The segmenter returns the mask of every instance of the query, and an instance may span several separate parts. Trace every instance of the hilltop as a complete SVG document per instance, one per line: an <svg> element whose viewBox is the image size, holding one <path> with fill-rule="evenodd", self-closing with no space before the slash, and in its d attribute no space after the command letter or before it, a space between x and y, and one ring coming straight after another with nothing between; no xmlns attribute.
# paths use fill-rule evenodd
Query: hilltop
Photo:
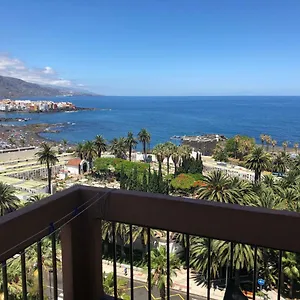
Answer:
<svg viewBox="0 0 300 300"><path fill-rule="evenodd" d="M27 82L23 80L11 77L0 76L0 99L3 98L29 97L41 96L48 96L71 95L95 95L88 92L83 92L70 89L66 88L59 88L47 87L37 84Z"/></svg>

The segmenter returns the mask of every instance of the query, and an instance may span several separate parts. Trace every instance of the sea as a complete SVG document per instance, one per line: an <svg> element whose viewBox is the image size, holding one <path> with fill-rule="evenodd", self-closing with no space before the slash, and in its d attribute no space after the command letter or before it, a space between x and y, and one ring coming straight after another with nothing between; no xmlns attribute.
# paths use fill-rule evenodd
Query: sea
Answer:
<svg viewBox="0 0 300 300"><path fill-rule="evenodd" d="M296 142L300 142L300 96L203 96L181 97L167 97L91 96L72 97L46 97L33 98L29 100L40 100L69 101L80 107L93 108L97 109L73 112L43 113L0 113L1 117L11 117L32 118L27 122L17 122L16 125L32 123L40 123L59 124L56 128L60 131L56 133L43 133L42 136L48 139L59 141L65 139L72 143L95 139L96 134L104 136L108 141L116 137L126 136L128 131L137 134L141 128L145 128L151 133L151 146L163 142L170 141L171 136L200 135L212 133L224 135L228 138L238 134L254 137L258 144L260 134L268 134L280 144L284 141L289 141L291 145Z"/></svg>

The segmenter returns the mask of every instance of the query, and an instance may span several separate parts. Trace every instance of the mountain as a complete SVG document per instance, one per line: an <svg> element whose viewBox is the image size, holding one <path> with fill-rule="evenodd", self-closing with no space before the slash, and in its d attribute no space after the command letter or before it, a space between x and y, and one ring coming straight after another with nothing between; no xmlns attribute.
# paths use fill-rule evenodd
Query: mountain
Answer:
<svg viewBox="0 0 300 300"><path fill-rule="evenodd" d="M57 88L42 86L38 84L35 84L24 81L23 80L11 77L5 77L0 75L0 98L6 98L29 97L49 96L70 95L96 95L88 92L82 92L77 90L73 90L69 88L63 88L59 87Z"/></svg>

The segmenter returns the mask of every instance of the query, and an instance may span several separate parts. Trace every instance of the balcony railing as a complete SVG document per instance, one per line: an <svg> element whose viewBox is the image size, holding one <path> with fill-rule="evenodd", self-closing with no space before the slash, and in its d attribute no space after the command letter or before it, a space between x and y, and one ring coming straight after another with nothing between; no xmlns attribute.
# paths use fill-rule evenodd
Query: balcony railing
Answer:
<svg viewBox="0 0 300 300"><path fill-rule="evenodd" d="M280 299L282 283L282 251L300 252L300 214L286 211L279 211L192 199L174 197L157 194L76 186L53 195L48 198L0 218L0 261L2 265L2 289L4 299L11 299L8 288L7 271L8 263L12 259L20 259L21 265L23 299L27 299L28 289L26 277L26 248L31 247L37 247L36 268L38 272L38 291L39 299L43 299L50 293L51 299L58 299L63 292L63 299L100 299L105 297L102 279L102 249L101 226L103 220L112 222L114 287L115 299L117 295L117 258L115 226L116 222L128 224L129 228L130 267L128 271L130 276L130 295L133 300L134 275L133 258L132 225L146 227L150 237L150 228L163 230L167 232L167 270L169 270L169 232L183 233L187 236L197 236L209 238L209 246L212 239L224 240L230 243L248 244L254 248L253 295L254 300L256 295L257 269L257 247L271 248L279 251L277 290L278 299ZM46 237L50 238L52 250L51 283L43 270L43 257L41 249L41 241ZM189 238L187 238L186 265L186 299L189 299L190 287ZM58 256L56 249L58 234L62 250L62 287L59 287L60 271L57 265ZM210 272L208 272L207 281L207 299L211 298L211 285ZM151 276L151 256L148 256L147 264L148 268L147 275ZM151 285L148 281L148 294L147 299L151 300ZM208 271L211 267L211 255L207 256ZM167 300L170 296L170 285L167 279ZM150 239L148 239L147 246L148 253L150 253ZM232 262L234 253L230 255ZM167 271L168 279L171 273Z"/></svg>

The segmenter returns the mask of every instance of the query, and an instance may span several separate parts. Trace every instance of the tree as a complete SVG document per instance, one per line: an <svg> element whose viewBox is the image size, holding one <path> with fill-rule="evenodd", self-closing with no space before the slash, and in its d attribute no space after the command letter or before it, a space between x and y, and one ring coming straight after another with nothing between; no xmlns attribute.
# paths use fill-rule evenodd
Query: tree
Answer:
<svg viewBox="0 0 300 300"><path fill-rule="evenodd" d="M277 146L277 141L275 140L273 140L271 141L272 147L273 153L275 149L276 144Z"/></svg>
<svg viewBox="0 0 300 300"><path fill-rule="evenodd" d="M117 223L116 221L115 226L115 230L116 240L118 237L121 241L121 257L123 257L125 256L124 245L125 244L128 230L128 225L127 225L123 223ZM103 221L102 226L102 238L103 240L108 239L110 242L113 238L113 223L108 221Z"/></svg>
<svg viewBox="0 0 300 300"><path fill-rule="evenodd" d="M228 155L226 150L219 144L217 144L217 145L213 152L213 157L216 161L223 162L227 162L228 160Z"/></svg>
<svg viewBox="0 0 300 300"><path fill-rule="evenodd" d="M284 173L286 172L287 164L287 158L285 153L283 152L278 154L277 154L273 160L272 165L272 171L275 172L280 173Z"/></svg>
<svg viewBox="0 0 300 300"><path fill-rule="evenodd" d="M26 143L25 137L24 139L23 136L20 140L21 147L25 147Z"/></svg>
<svg viewBox="0 0 300 300"><path fill-rule="evenodd" d="M203 178L205 185L199 187L198 192L198 198L210 200L218 202L233 203L238 203L240 199L240 195L236 189L232 187L232 183L230 177L225 174L219 170L215 170L217 171L213 171Z"/></svg>
<svg viewBox="0 0 300 300"><path fill-rule="evenodd" d="M296 154L298 154L299 143L294 143L294 149Z"/></svg>
<svg viewBox="0 0 300 300"><path fill-rule="evenodd" d="M126 143L126 138L124 137L117 138L115 138L111 141L110 146L110 150L113 155L117 158L125 159L127 158L126 153L127 146Z"/></svg>
<svg viewBox="0 0 300 300"><path fill-rule="evenodd" d="M151 228L150 231L150 237L148 237L148 228L146 227L133 226L133 232L132 236L133 238L133 242L134 242L139 238L141 238L142 248L143 246L143 255L145 259L145 257L147 250L146 250L147 248L148 238L150 238L156 236L156 232L158 231Z"/></svg>
<svg viewBox="0 0 300 300"><path fill-rule="evenodd" d="M15 210L19 207L20 201L15 194L15 192L14 188L2 182L0 182L0 216L6 215L5 214Z"/></svg>
<svg viewBox="0 0 300 300"><path fill-rule="evenodd" d="M103 152L105 152L107 149L107 145L106 140L102 137L104 136L99 135L98 134L95 138L94 144L95 146L98 158L100 158Z"/></svg>
<svg viewBox="0 0 300 300"><path fill-rule="evenodd" d="M290 282L290 285L289 298L292 299L294 298L294 288L295 280L299 279L300 277L299 260L299 258L296 253L288 252L284 252L282 259L283 272L285 276L287 276Z"/></svg>
<svg viewBox="0 0 300 300"><path fill-rule="evenodd" d="M64 138L61 142L63 146L63 152L66 152L66 148L68 144L68 141L65 139Z"/></svg>
<svg viewBox="0 0 300 300"><path fill-rule="evenodd" d="M170 164L170 158L172 154L176 151L176 147L175 144L174 144L170 142L165 142L167 143L163 144L164 153L166 158L167 158L167 174L169 174Z"/></svg>
<svg viewBox="0 0 300 300"><path fill-rule="evenodd" d="M283 148L283 151L285 154L288 146L289 141L288 143L288 141L284 141L282 144Z"/></svg>
<svg viewBox="0 0 300 300"><path fill-rule="evenodd" d="M174 164L174 173L176 176L177 172L177 168L180 158L179 147L175 145L175 147L171 156L172 159Z"/></svg>
<svg viewBox="0 0 300 300"><path fill-rule="evenodd" d="M159 291L161 300L165 300L166 296L167 276L167 251L165 246L161 246L158 248L154 248L151 252L151 265L152 269L151 274L151 286L156 285ZM180 262L175 254L170 253L169 260L169 284L171 288L173 284L172 277L177 276L176 271L180 269ZM149 277L148 280L149 282Z"/></svg>
<svg viewBox="0 0 300 300"><path fill-rule="evenodd" d="M84 147L83 143L78 143L76 146L75 152L78 157L82 160L83 159L84 151Z"/></svg>
<svg viewBox="0 0 300 300"><path fill-rule="evenodd" d="M96 152L95 145L93 141L86 141L83 145L83 151L85 159L87 159L89 163L89 167L91 171L93 167L92 161L93 163L93 158L96 154Z"/></svg>
<svg viewBox="0 0 300 300"><path fill-rule="evenodd" d="M159 170L161 170L163 161L165 158L165 149L163 144L158 144L152 149L152 153L155 155L159 165Z"/></svg>
<svg viewBox="0 0 300 300"><path fill-rule="evenodd" d="M28 204L32 203L37 202L48 196L48 194L37 194L30 196L27 200L27 202Z"/></svg>
<svg viewBox="0 0 300 300"><path fill-rule="evenodd" d="M265 134L261 134L260 137L261 143L263 148L265 140L266 136Z"/></svg>
<svg viewBox="0 0 300 300"><path fill-rule="evenodd" d="M147 159L147 155L146 146L150 143L151 137L150 133L144 128L138 133L138 139L143 145L144 161L148 160Z"/></svg>
<svg viewBox="0 0 300 300"><path fill-rule="evenodd" d="M265 152L262 147L257 147L252 150L252 152L246 157L245 166L248 168L254 171L255 173L255 180L254 178L255 183L259 182L261 178L261 173L265 170L266 170L270 167L271 157L270 159L270 154Z"/></svg>
<svg viewBox="0 0 300 300"><path fill-rule="evenodd" d="M269 150L269 146L272 142L272 140L271 136L267 135L265 136L266 148L267 153Z"/></svg>
<svg viewBox="0 0 300 300"><path fill-rule="evenodd" d="M178 151L179 155L182 159L186 158L190 158L190 157L192 153L192 148L188 145L181 145L178 147Z"/></svg>
<svg viewBox="0 0 300 300"><path fill-rule="evenodd" d="M103 273L103 287L105 294L109 295L110 296L114 296L114 277L113 272L107 274ZM129 300L130 298L130 296L125 293L126 289L128 289L128 280L118 277L117 280L117 294L118 298L125 300Z"/></svg>
<svg viewBox="0 0 300 300"><path fill-rule="evenodd" d="M51 183L52 171L51 167L53 166L59 161L56 155L56 153L52 148L51 146L46 143L42 143L41 147L42 149L35 154L38 158L38 162L46 165L48 173L48 193L51 194Z"/></svg>
<svg viewBox="0 0 300 300"><path fill-rule="evenodd" d="M128 147L129 155L129 161L131 161L132 151L136 146L138 143L138 142L134 136L132 132L128 132L126 139L126 146Z"/></svg>

